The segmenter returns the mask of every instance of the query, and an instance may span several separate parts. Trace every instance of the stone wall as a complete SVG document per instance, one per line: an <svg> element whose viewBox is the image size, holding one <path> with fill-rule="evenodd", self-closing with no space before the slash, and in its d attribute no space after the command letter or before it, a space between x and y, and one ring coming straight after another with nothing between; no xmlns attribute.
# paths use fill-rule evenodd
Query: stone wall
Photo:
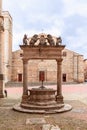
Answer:
<svg viewBox="0 0 87 130"><path fill-rule="evenodd" d="M85 59L84 62L84 79L87 83L87 59Z"/></svg>
<svg viewBox="0 0 87 130"><path fill-rule="evenodd" d="M67 53L66 57L63 57L62 71L63 69L62 73L66 73L67 75L67 82L80 82L78 83L83 82L84 82L84 60L83 55L81 55L72 51L66 49L66 53Z"/></svg>
<svg viewBox="0 0 87 130"><path fill-rule="evenodd" d="M11 73L12 61L12 19L8 11L3 11L2 14L4 18L4 31L2 37L2 55L1 53L2 57L2 70L4 77L4 81L6 82L10 80L11 80L11 75L12 71Z"/></svg>

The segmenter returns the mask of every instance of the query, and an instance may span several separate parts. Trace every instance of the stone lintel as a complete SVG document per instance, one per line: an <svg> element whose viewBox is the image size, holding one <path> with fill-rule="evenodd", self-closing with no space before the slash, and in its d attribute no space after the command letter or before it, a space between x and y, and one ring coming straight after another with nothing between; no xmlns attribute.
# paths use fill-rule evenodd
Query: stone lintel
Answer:
<svg viewBox="0 0 87 130"><path fill-rule="evenodd" d="M23 59L27 59L25 58L30 59L60 59L62 56L62 50L63 50L65 46L64 45L58 46L60 47L53 46L49 46L41 47L37 46L31 47L28 45L24 46L26 45L20 45L20 47L23 51Z"/></svg>

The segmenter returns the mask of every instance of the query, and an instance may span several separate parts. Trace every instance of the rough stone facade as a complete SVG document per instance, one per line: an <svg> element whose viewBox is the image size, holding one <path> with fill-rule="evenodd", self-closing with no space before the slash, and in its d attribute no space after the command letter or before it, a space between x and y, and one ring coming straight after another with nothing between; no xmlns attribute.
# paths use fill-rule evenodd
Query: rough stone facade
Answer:
<svg viewBox="0 0 87 130"><path fill-rule="evenodd" d="M0 98L3 98L4 97L3 93L4 83L10 80L11 80L11 64L12 48L12 19L8 11L2 11L2 0L0 0ZM10 68L7 67L10 66Z"/></svg>
<svg viewBox="0 0 87 130"><path fill-rule="evenodd" d="M83 55L81 55L75 52L71 51L67 49L64 49L63 53L62 70L62 81L65 82L71 83L72 82L77 82L79 83L84 82L84 62ZM40 78L39 80L39 75L41 71L44 71L45 78L45 82L50 83L56 83L57 79L56 80L57 74L57 62L54 60L29 60L28 65L28 80L30 83L34 83L35 81L35 83L39 82ZM12 53L12 76L11 80L14 81L18 81L22 82L23 80L23 71L22 54L22 50L18 50Z"/></svg>
<svg viewBox="0 0 87 130"><path fill-rule="evenodd" d="M1 54L2 62L1 69L4 77L4 81L6 82L10 80L11 80L11 71L12 57L12 18L9 13L8 11L3 11L2 14L4 18L4 31L2 35L2 50Z"/></svg>
<svg viewBox="0 0 87 130"><path fill-rule="evenodd" d="M84 59L84 78L87 83L87 59Z"/></svg>
<svg viewBox="0 0 87 130"><path fill-rule="evenodd" d="M66 56L63 56L63 71L62 72L66 74L66 81L69 82L80 82L78 83L84 82L84 60L83 62L84 58L83 60L83 55L81 55L77 53L66 49L65 52L66 52Z"/></svg>

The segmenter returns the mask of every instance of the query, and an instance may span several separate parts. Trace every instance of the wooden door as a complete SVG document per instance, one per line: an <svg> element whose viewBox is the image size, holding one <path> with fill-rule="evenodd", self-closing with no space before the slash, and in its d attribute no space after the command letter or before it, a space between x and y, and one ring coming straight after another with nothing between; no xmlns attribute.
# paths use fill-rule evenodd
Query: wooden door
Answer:
<svg viewBox="0 0 87 130"><path fill-rule="evenodd" d="M18 74L18 81L21 82L22 82L22 74L20 74L22 73Z"/></svg>

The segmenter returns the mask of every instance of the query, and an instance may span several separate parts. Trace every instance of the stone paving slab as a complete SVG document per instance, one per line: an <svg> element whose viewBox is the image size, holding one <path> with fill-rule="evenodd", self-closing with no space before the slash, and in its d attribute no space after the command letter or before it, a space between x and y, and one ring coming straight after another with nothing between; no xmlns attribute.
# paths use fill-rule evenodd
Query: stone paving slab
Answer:
<svg viewBox="0 0 87 130"><path fill-rule="evenodd" d="M46 124L46 120L43 118L30 118L26 119L26 124Z"/></svg>
<svg viewBox="0 0 87 130"><path fill-rule="evenodd" d="M31 125L37 125L35 124L39 125L43 125L41 127L42 130L60 130L59 126L57 125L53 126L55 125L47 124L45 118L29 118L27 119L26 120L26 125L30 124Z"/></svg>
<svg viewBox="0 0 87 130"><path fill-rule="evenodd" d="M46 124L42 126L42 130L62 130L59 128L60 127L56 125L56 126L48 124Z"/></svg>

